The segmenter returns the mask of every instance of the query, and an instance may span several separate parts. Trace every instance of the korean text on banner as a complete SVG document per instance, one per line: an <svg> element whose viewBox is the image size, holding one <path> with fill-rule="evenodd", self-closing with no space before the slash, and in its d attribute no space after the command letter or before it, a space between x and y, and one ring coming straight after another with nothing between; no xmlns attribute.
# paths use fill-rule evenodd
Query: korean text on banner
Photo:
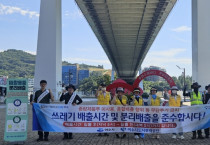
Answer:
<svg viewBox="0 0 210 145"><path fill-rule="evenodd" d="M92 105L88 106L82 105L76 106L72 106L57 104L33 104L33 130L40 130L54 132L65 132L86 133L109 132L124 132L155 133L170 133L189 132L191 131L210 127L210 105L191 106L185 107L158 107L146 106L142 107L126 106L115 106Z"/></svg>

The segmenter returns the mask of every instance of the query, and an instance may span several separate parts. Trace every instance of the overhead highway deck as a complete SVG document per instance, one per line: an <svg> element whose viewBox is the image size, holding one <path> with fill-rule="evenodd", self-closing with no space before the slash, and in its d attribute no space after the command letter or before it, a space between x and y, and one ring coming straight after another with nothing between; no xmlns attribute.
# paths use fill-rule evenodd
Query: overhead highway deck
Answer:
<svg viewBox="0 0 210 145"><path fill-rule="evenodd" d="M169 14L176 2L176 0L75 0L88 22L94 32L107 55L115 70L119 78L123 79L129 83L133 82L146 55L157 35Z"/></svg>

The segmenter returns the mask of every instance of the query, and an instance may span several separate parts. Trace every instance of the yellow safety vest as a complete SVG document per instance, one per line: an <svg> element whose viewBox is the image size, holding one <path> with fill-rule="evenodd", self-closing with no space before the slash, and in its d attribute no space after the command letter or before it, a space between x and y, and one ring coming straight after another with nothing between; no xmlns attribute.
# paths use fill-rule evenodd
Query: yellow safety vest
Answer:
<svg viewBox="0 0 210 145"><path fill-rule="evenodd" d="M199 105L203 104L202 99L200 92L198 92L198 96L196 96L195 92L192 92L191 95L191 99L190 97L191 102L191 106L195 105Z"/></svg>
<svg viewBox="0 0 210 145"><path fill-rule="evenodd" d="M160 97L158 96L157 95L156 99L153 99L151 96L151 106L160 106Z"/></svg>
<svg viewBox="0 0 210 145"><path fill-rule="evenodd" d="M116 105L123 105L123 104L125 105L125 104L127 104L127 97L125 95L122 96L122 103L121 103L121 101L118 99L118 97L116 97ZM122 104L122 103L124 103Z"/></svg>
<svg viewBox="0 0 210 145"><path fill-rule="evenodd" d="M132 96L132 99L134 99L134 106L143 106L143 100L141 96L140 95L139 102L136 100L135 96Z"/></svg>
<svg viewBox="0 0 210 145"><path fill-rule="evenodd" d="M173 98L170 94L169 101L169 106L174 107L180 107L181 105L181 97L178 95L176 95L176 100L174 96Z"/></svg>
<svg viewBox="0 0 210 145"><path fill-rule="evenodd" d="M108 92L106 92L106 96L104 96L102 91L100 91L97 98L98 98L97 106L98 105L109 105L110 103L109 104L110 100L110 93Z"/></svg>

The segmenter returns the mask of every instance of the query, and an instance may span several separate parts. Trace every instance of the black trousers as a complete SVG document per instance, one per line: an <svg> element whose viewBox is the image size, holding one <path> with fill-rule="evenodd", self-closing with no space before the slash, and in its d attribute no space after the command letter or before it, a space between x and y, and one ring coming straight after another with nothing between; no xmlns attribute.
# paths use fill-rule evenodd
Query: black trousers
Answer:
<svg viewBox="0 0 210 145"><path fill-rule="evenodd" d="M140 135L142 133L134 133L134 135Z"/></svg>
<svg viewBox="0 0 210 145"><path fill-rule="evenodd" d="M43 138L43 136L44 134L44 138L48 138L49 134L49 132L38 131L39 138Z"/></svg>
<svg viewBox="0 0 210 145"><path fill-rule="evenodd" d="M202 131L201 130L197 130L197 132L198 136L202 136ZM196 131L193 131L193 136L196 136Z"/></svg>
<svg viewBox="0 0 210 145"><path fill-rule="evenodd" d="M206 128L205 131L205 135L208 136L209 136L209 128Z"/></svg>
<svg viewBox="0 0 210 145"><path fill-rule="evenodd" d="M67 138L72 137L72 133L70 133L64 132L64 138Z"/></svg>

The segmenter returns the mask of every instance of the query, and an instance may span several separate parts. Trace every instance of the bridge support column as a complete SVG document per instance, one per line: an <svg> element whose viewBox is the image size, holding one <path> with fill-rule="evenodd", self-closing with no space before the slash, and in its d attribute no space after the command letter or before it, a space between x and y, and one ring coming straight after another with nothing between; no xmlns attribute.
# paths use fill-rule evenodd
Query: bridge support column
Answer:
<svg viewBox="0 0 210 145"><path fill-rule="evenodd" d="M208 62L210 61L210 28L209 30L210 24L210 19L209 15L210 11L209 7L210 5L210 1L208 0L192 0L192 78L194 82L197 81L200 85L201 83L202 89L200 90L204 90L205 86L205 85L210 84L210 76L209 78L210 71L210 67Z"/></svg>
<svg viewBox="0 0 210 145"><path fill-rule="evenodd" d="M46 80L48 83L47 88L51 89L54 95L55 99L58 99L58 94L61 89L61 85L62 63L62 35L61 12L61 0L41 0L40 14L39 23L38 37L37 52L35 68L35 82L34 89L36 90L40 88L40 83L39 85L40 80Z"/></svg>
<svg viewBox="0 0 210 145"><path fill-rule="evenodd" d="M143 85L143 80L139 83L139 87L143 90L144 90ZM142 73L142 69L140 67L139 74L140 76Z"/></svg>

